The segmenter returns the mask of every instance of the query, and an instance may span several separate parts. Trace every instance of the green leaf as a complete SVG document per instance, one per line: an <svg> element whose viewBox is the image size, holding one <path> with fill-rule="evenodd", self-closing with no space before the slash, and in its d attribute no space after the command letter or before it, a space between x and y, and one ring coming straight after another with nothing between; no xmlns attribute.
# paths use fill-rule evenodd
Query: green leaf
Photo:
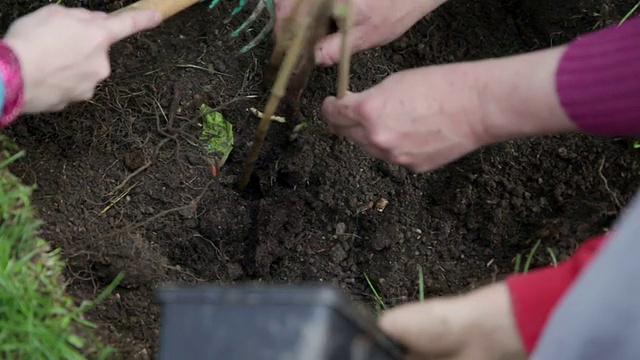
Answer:
<svg viewBox="0 0 640 360"><path fill-rule="evenodd" d="M204 119L202 125L202 132L199 139L204 145L208 161L217 169L223 166L233 148L234 142L233 126L224 119L223 115L203 103L200 108L204 115Z"/></svg>

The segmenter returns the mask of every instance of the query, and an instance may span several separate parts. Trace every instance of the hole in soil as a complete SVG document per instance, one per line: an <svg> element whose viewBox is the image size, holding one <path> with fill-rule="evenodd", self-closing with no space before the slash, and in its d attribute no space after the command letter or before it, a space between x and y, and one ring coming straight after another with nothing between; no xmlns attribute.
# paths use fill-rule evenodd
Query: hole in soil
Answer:
<svg viewBox="0 0 640 360"><path fill-rule="evenodd" d="M251 176L249 182L246 187L243 191L236 187L235 190L238 191L243 199L253 201L261 200L264 196L263 192L261 191L260 180L259 176L254 173Z"/></svg>
<svg viewBox="0 0 640 360"><path fill-rule="evenodd" d="M294 188L296 183L295 178L293 175L287 172L278 172L276 176L276 182L283 187L292 189Z"/></svg>

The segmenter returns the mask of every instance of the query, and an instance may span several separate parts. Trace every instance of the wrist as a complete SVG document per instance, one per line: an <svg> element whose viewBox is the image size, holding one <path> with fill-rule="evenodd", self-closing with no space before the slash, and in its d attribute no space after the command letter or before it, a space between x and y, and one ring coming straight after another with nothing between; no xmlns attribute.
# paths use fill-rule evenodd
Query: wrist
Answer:
<svg viewBox="0 0 640 360"><path fill-rule="evenodd" d="M556 84L556 73L565 48L564 46L532 53L482 61L472 63L479 77L477 82L482 116L482 137L485 144L532 136L557 134L574 131L578 129L565 112L560 101Z"/></svg>
<svg viewBox="0 0 640 360"><path fill-rule="evenodd" d="M18 58L11 47L0 39L0 75L3 85L3 95L2 108L0 112L0 127L5 127L11 124L18 116L21 112L23 106L24 96L24 87L20 63Z"/></svg>
<svg viewBox="0 0 640 360"><path fill-rule="evenodd" d="M492 353L496 358L507 359L526 359L525 349L517 330L516 320L513 315L511 304L511 296L506 282L499 282L478 289L464 296L467 303L474 304L470 313L465 317L470 321L464 336L467 340L469 348L484 349L493 349Z"/></svg>

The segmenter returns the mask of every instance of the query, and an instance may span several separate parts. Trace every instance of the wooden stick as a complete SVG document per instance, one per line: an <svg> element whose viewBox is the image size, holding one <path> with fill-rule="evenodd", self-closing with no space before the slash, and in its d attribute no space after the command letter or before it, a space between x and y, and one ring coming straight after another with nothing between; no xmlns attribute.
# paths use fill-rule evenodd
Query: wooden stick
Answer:
<svg viewBox="0 0 640 360"><path fill-rule="evenodd" d="M339 69L337 88L337 98L341 99L345 96L349 86L350 65L351 55L349 37L353 21L353 7L352 0L344 0L345 3L336 5L334 13L336 18L340 19L339 26L341 32L342 38ZM341 135L338 136L338 142L343 141L344 137Z"/></svg>
<svg viewBox="0 0 640 360"><path fill-rule="evenodd" d="M308 30L309 19L313 19L322 1L314 0L314 5L309 15L305 17L305 21L298 27L291 45L285 56L272 89L272 93L268 101L264 112L258 127L242 176L239 183L239 190L244 190L248 184L259 155L271 122L271 118L274 114L281 100L284 95L295 66L299 58ZM294 19L298 19L297 14L292 14ZM304 0L296 0L300 2Z"/></svg>
<svg viewBox="0 0 640 360"><path fill-rule="evenodd" d="M116 15L126 11L147 9L154 10L160 13L163 21L172 16L201 1L199 0L141 0L128 6L111 13L110 15Z"/></svg>
<svg viewBox="0 0 640 360"><path fill-rule="evenodd" d="M284 21L281 32L278 36L268 64L265 73L265 79L270 86L273 86L276 77L282 66L282 61L291 45L295 34L293 30L300 27L298 22L298 18L304 0L296 0L291 12L288 17Z"/></svg>
<svg viewBox="0 0 640 360"><path fill-rule="evenodd" d="M349 84L350 65L351 55L349 37L353 19L352 10L352 0L345 0L345 4L338 4L335 11L336 17L340 19L340 29L342 37L341 51L341 55L339 67L339 72L337 92L337 96L339 99L343 98L348 90Z"/></svg>

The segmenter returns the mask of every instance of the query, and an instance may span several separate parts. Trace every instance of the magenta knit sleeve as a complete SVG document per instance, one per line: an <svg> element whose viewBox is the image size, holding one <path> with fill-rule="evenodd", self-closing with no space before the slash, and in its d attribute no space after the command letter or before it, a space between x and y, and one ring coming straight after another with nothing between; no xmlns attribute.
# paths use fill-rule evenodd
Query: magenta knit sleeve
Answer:
<svg viewBox="0 0 640 360"><path fill-rule="evenodd" d="M627 136L640 136L640 16L634 19L628 20L622 25L610 27L578 38L569 45L560 63L557 73L557 88L562 106L578 128L582 131L596 135Z"/></svg>

